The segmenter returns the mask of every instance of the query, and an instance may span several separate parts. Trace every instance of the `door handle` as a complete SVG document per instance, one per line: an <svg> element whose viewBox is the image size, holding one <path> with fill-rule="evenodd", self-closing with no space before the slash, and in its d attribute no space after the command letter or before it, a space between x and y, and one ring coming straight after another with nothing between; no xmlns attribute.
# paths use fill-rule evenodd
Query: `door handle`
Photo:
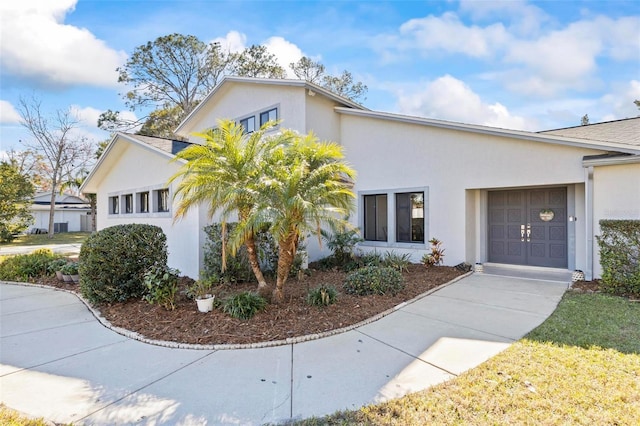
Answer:
<svg viewBox="0 0 640 426"><path fill-rule="evenodd" d="M525 240L525 225L521 225L520 229L521 237L521 242L524 242Z"/></svg>
<svg viewBox="0 0 640 426"><path fill-rule="evenodd" d="M532 240L530 239L531 233L531 226L529 222L527 225L526 235L527 237L527 242L529 242Z"/></svg>

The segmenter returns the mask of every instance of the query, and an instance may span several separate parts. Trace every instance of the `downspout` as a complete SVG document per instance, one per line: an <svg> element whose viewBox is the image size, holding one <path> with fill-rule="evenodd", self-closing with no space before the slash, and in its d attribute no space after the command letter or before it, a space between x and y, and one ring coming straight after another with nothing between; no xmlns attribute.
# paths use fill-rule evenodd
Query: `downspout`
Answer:
<svg viewBox="0 0 640 426"><path fill-rule="evenodd" d="M586 262L585 279L590 282L593 278L594 243L594 223L593 225L594 217L593 210L594 184L593 180L594 166L589 166L585 168L585 224L586 228L585 232L586 240Z"/></svg>

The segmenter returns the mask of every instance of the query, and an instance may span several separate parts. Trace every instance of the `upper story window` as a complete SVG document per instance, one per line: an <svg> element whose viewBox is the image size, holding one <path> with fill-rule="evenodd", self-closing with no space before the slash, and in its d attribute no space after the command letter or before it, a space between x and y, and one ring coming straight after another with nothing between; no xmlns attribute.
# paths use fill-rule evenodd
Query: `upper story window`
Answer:
<svg viewBox="0 0 640 426"><path fill-rule="evenodd" d="M273 108L271 109L260 113L260 126L264 125L265 124L269 121L274 121L278 119L277 108Z"/></svg>
<svg viewBox="0 0 640 426"><path fill-rule="evenodd" d="M239 121L239 124L243 127L245 132L247 133L251 133L255 131L255 125L256 119L255 121L255 116L250 116Z"/></svg>

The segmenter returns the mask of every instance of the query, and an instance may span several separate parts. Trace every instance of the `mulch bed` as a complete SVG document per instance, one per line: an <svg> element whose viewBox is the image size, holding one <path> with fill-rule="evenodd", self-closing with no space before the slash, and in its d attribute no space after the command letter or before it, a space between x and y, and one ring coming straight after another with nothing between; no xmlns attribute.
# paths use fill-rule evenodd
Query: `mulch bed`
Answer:
<svg viewBox="0 0 640 426"><path fill-rule="evenodd" d="M133 300L123 303L101 305L96 308L112 325L136 332L149 339L195 344L243 344L273 341L325 332L349 326L374 316L451 280L464 273L452 267L433 267L428 269L418 264L409 266L408 272L403 273L405 289L394 296L389 295L353 296L341 292L345 276L345 272L309 270L309 274L299 280L292 278L285 284L285 303L278 305L271 304L248 321L235 319L217 309L208 313L198 313L195 301L188 299L181 293L175 310L171 311L157 305L153 305L141 300ZM307 291L321 284L334 285L339 292L336 304L324 307L308 306L305 301ZM218 298L245 290L256 290L256 284L234 284L218 287L214 292ZM78 286L49 282L58 287L76 290Z"/></svg>

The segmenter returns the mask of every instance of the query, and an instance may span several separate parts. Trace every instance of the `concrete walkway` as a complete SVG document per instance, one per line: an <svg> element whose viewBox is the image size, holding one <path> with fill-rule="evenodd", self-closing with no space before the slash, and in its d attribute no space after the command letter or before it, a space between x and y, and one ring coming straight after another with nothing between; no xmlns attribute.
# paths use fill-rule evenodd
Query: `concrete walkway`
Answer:
<svg viewBox="0 0 640 426"><path fill-rule="evenodd" d="M258 349L221 350L188 350L154 346L124 337L102 326L80 300L72 294L43 288L5 284L0 284L0 400L9 407L57 422L96 425L132 424L165 425L235 424L248 425L279 422L328 414L341 409L351 409L401 396L447 380L481 363L501 351L545 320L554 311L569 281L536 280L475 273L376 321L339 335L301 343Z"/></svg>
<svg viewBox="0 0 640 426"><path fill-rule="evenodd" d="M59 244L54 244L39 245L27 246L0 246L0 255L15 255L28 254L41 249L48 249L55 253L58 253L70 256L77 256L80 252L82 243L77 243Z"/></svg>

